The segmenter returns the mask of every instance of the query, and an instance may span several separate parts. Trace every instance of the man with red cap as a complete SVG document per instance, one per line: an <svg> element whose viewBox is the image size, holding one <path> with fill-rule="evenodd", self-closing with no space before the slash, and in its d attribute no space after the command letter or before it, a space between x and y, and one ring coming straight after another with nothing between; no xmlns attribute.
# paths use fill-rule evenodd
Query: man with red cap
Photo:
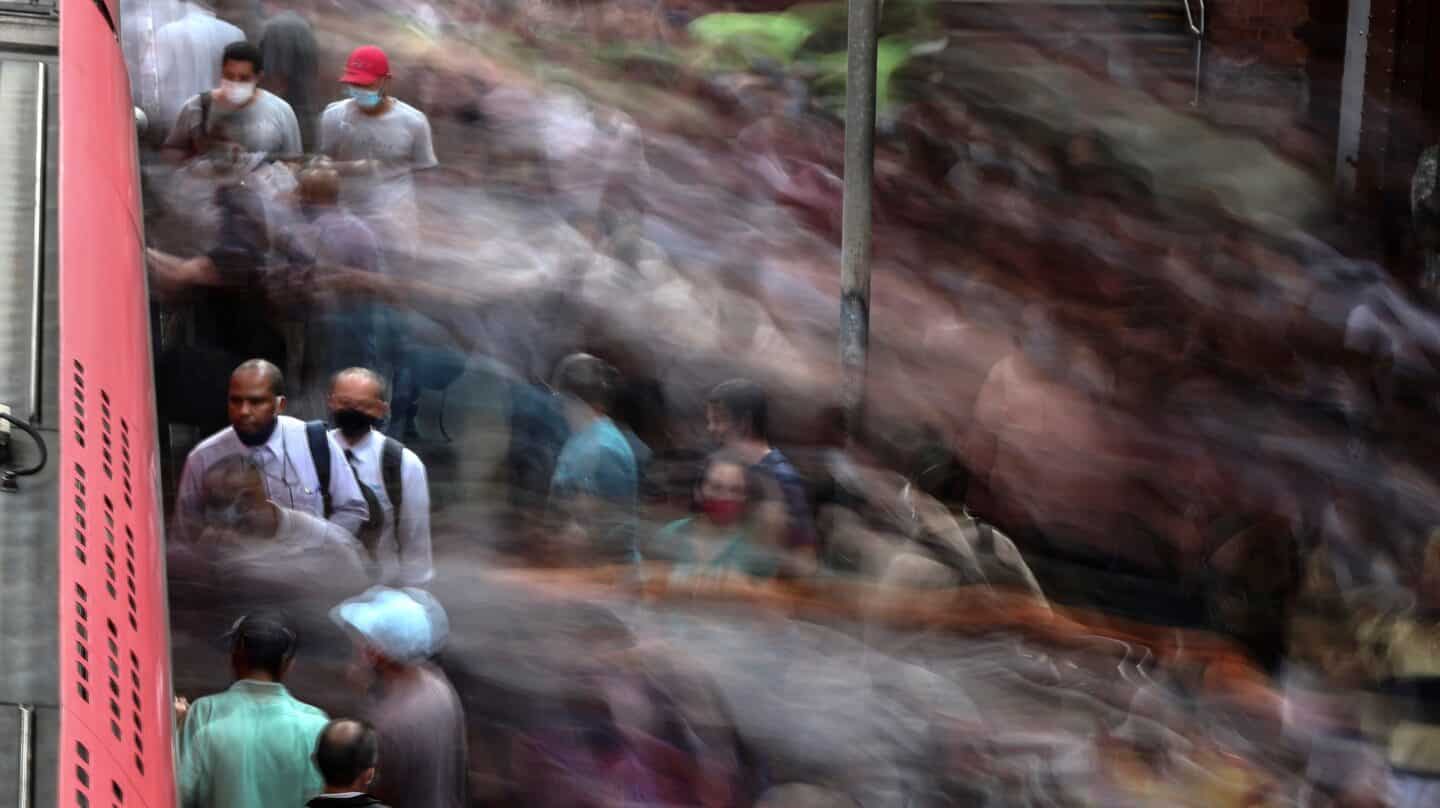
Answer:
<svg viewBox="0 0 1440 808"><path fill-rule="evenodd" d="M345 183L345 200L355 213L374 221L381 237L394 245L409 245L413 251L416 210L412 172L437 166L429 121L423 113L388 93L391 76L387 55L377 46L362 46L352 51L341 79L348 98L327 105L321 120L320 151L336 162L337 169L353 178Z"/></svg>
<svg viewBox="0 0 1440 808"><path fill-rule="evenodd" d="M320 124L320 151L334 160L337 170L346 175L340 201L369 225L380 243L386 272L410 273L418 243L418 216L413 173L437 165L429 122L425 114L389 93L391 74L387 54L375 45L357 47L350 55L340 80L348 97L326 106ZM396 385L397 418L402 429L413 423L413 400L417 393L407 374L413 364L405 324L393 321L383 353L401 376Z"/></svg>

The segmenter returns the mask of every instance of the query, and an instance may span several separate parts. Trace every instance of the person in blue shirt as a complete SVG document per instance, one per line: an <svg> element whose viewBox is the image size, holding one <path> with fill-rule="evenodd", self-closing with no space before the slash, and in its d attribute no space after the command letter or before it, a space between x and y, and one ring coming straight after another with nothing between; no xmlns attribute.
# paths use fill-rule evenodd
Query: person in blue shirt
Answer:
<svg viewBox="0 0 1440 808"><path fill-rule="evenodd" d="M550 506L568 528L564 531L572 540L566 550L597 563L625 563L639 560L635 540L638 500L638 468L629 442L608 416L620 374L605 361L588 354L574 354L563 359L557 367L551 385L560 398L571 433L557 458L550 489Z"/></svg>
<svg viewBox="0 0 1440 808"><path fill-rule="evenodd" d="M717 385L707 398L705 412L707 433L713 442L733 453L777 483L783 494L788 522L785 538L786 548L793 553L812 555L816 549L817 540L806 481L782 452L770 444L768 434L768 398L764 389L749 379L733 379Z"/></svg>

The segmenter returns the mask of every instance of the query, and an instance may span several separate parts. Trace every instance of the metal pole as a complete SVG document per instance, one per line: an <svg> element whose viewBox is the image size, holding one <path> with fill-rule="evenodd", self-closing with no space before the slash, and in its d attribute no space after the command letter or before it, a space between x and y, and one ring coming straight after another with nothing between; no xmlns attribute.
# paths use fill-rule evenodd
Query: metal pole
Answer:
<svg viewBox="0 0 1440 808"><path fill-rule="evenodd" d="M37 61L35 160L36 171L34 190L31 324L30 358L29 423L41 424L44 309L47 187L48 83L47 64Z"/></svg>
<svg viewBox="0 0 1440 808"><path fill-rule="evenodd" d="M34 707L29 705L18 705L20 724L19 762L18 781L17 808L31 808L33 795L33 751Z"/></svg>
<svg viewBox="0 0 1440 808"><path fill-rule="evenodd" d="M841 402L844 410L846 436L853 440L859 430L863 413L868 347L872 231L872 206L877 67L877 28L880 0L848 0L846 109L845 124L841 286L840 355L842 374Z"/></svg>

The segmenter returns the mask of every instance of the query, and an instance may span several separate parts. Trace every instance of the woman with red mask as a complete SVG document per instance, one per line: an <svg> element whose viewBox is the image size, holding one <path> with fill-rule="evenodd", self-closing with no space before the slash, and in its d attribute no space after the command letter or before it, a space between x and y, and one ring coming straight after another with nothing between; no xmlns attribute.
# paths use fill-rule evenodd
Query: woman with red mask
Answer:
<svg viewBox="0 0 1440 808"><path fill-rule="evenodd" d="M694 516L673 522L658 531L646 557L674 562L674 579L718 578L737 573L754 578L767 578L775 576L781 561L762 538L761 504L775 500L765 495L763 483L743 460L721 452L709 457L694 494Z"/></svg>

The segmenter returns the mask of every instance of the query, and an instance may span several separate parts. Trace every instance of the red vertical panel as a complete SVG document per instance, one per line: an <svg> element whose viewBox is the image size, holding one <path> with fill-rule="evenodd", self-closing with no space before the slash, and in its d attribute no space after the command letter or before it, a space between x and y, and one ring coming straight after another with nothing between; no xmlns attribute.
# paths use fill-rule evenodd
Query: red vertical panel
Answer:
<svg viewBox="0 0 1440 808"><path fill-rule="evenodd" d="M60 17L59 266L61 366L60 615L61 682L60 797L61 805L169 808L175 804L168 629L158 488L159 473L135 135L129 88L119 44L98 7L90 0L63 0Z"/></svg>

